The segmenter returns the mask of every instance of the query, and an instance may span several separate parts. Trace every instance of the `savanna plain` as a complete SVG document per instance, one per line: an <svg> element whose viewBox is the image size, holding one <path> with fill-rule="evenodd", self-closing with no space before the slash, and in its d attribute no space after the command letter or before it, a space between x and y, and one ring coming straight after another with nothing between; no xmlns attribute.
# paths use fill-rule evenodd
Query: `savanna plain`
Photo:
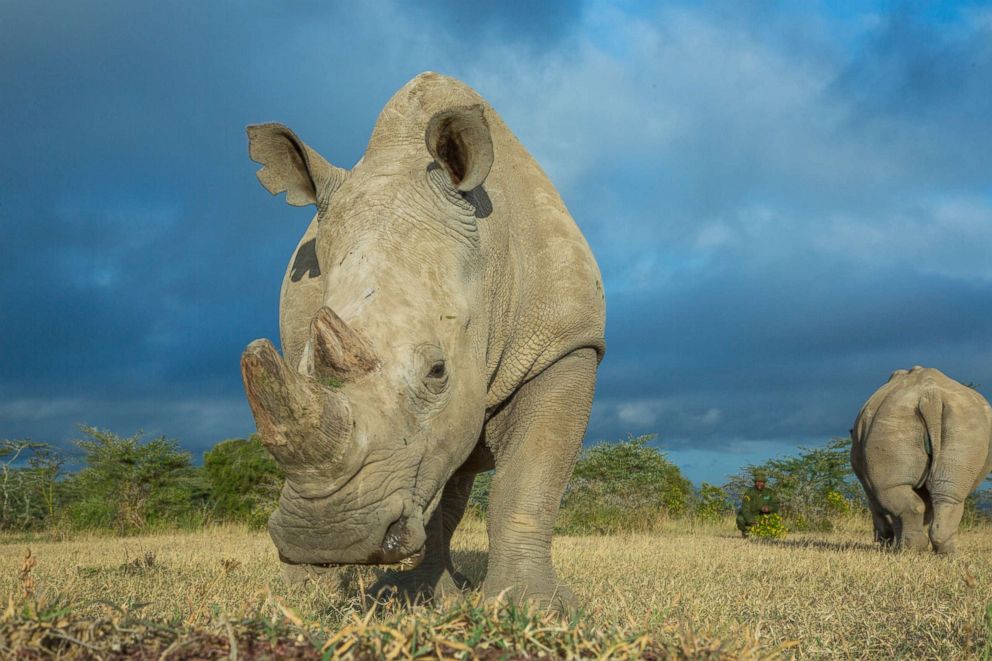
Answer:
<svg viewBox="0 0 992 661"><path fill-rule="evenodd" d="M662 522L651 533L604 536L556 536L553 556L561 578L573 587L581 602L581 612L563 618L480 601L477 591L432 607L376 603L363 596L382 570L373 567L347 568L292 587L284 582L275 552L265 533L234 525L126 538L78 535L57 541L45 536L0 538L0 582L8 600L0 636L6 655L19 650L28 658L62 657L95 658L523 658L989 658L992 616L992 527L977 525L961 531L960 551L953 557L883 550L870 542L870 521L852 514L828 533L792 534L781 540L741 540L730 519L707 524L674 520ZM453 542L455 566L477 585L484 575L487 547L484 523L475 518L464 521Z"/></svg>

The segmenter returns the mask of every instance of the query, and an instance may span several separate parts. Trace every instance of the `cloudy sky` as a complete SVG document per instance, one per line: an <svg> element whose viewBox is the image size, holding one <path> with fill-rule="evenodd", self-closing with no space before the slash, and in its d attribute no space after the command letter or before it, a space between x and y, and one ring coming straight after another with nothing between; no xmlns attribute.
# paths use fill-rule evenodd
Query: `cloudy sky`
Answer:
<svg viewBox="0 0 992 661"><path fill-rule="evenodd" d="M330 160L347 168L359 159L381 106L412 76L429 69L461 78L487 98L546 170L586 235L603 271L608 302L607 350L587 442L650 432L691 479L719 482L737 467L846 434L860 405L895 369L924 363L992 394L992 8L978 3L737 3L563 2L426 2L102 2L0 0L0 437L67 443L79 435L76 423L174 437L197 455L220 439L253 431L237 368L241 349L255 337L277 337L278 290L285 264L312 212L275 201L256 183L243 126L264 121L285 122Z"/></svg>

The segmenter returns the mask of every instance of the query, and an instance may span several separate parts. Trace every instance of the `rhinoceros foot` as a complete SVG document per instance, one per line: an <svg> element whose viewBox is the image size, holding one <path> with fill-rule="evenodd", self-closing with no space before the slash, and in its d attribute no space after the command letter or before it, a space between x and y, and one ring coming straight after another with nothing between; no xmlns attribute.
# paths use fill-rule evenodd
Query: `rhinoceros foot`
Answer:
<svg viewBox="0 0 992 661"><path fill-rule="evenodd" d="M567 616L575 612L579 606L577 598L571 589L558 581L551 569L546 572L536 572L532 575L507 578L489 574L483 585L482 591L487 599L496 599L519 603L526 603L537 608L554 612Z"/></svg>
<svg viewBox="0 0 992 661"><path fill-rule="evenodd" d="M414 569L405 571L388 571L369 589L369 596L378 600L384 600L392 597L404 602L415 604L458 595L471 587L470 581L461 573L422 565Z"/></svg>
<svg viewBox="0 0 992 661"><path fill-rule="evenodd" d="M288 587L295 589L305 589L313 585L321 585L334 590L339 590L344 586L347 576L347 569L338 566L301 565L286 563L281 563L281 575L284 582Z"/></svg>
<svg viewBox="0 0 992 661"><path fill-rule="evenodd" d="M930 548L930 541L925 532L918 530L904 531L898 545L898 549L906 551L928 551Z"/></svg>

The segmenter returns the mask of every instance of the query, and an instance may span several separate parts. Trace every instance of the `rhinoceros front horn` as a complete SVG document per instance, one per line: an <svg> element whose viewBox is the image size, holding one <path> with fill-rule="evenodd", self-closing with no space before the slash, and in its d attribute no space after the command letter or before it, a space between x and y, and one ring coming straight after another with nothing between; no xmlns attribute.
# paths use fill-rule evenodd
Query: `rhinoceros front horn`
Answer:
<svg viewBox="0 0 992 661"><path fill-rule="evenodd" d="M351 413L345 396L329 387L289 369L269 340L256 340L248 346L242 356L241 365L245 389L260 437L269 450L289 473L296 469L307 471L336 462L343 454L351 427Z"/></svg>
<svg viewBox="0 0 992 661"><path fill-rule="evenodd" d="M323 306L317 313L311 323L310 334L309 372L318 377L328 377L342 381L347 381L372 370L377 366L378 362L376 357L364 340L329 307Z"/></svg>

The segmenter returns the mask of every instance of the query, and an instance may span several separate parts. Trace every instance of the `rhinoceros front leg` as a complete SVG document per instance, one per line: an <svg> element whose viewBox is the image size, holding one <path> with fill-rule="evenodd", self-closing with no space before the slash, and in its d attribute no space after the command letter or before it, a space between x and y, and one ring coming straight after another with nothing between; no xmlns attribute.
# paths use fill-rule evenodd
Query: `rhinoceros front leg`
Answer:
<svg viewBox="0 0 992 661"><path fill-rule="evenodd" d="M423 559L416 568L405 571L389 571L372 587L370 595L379 598L392 594L411 603L460 592L469 586L469 581L454 569L450 552L451 539L464 514L475 475L455 475L446 484L439 504L428 523L425 530L427 536Z"/></svg>
<svg viewBox="0 0 992 661"><path fill-rule="evenodd" d="M551 559L552 530L566 484L570 477L587 425L593 396L597 357L594 349L588 348L571 353L522 386L506 408L493 418L487 433L495 458L495 470L490 497L487 525L490 543L488 566L483 591L488 598L504 594L512 599L525 599L558 609L572 605L574 598L570 590L558 581Z"/></svg>

